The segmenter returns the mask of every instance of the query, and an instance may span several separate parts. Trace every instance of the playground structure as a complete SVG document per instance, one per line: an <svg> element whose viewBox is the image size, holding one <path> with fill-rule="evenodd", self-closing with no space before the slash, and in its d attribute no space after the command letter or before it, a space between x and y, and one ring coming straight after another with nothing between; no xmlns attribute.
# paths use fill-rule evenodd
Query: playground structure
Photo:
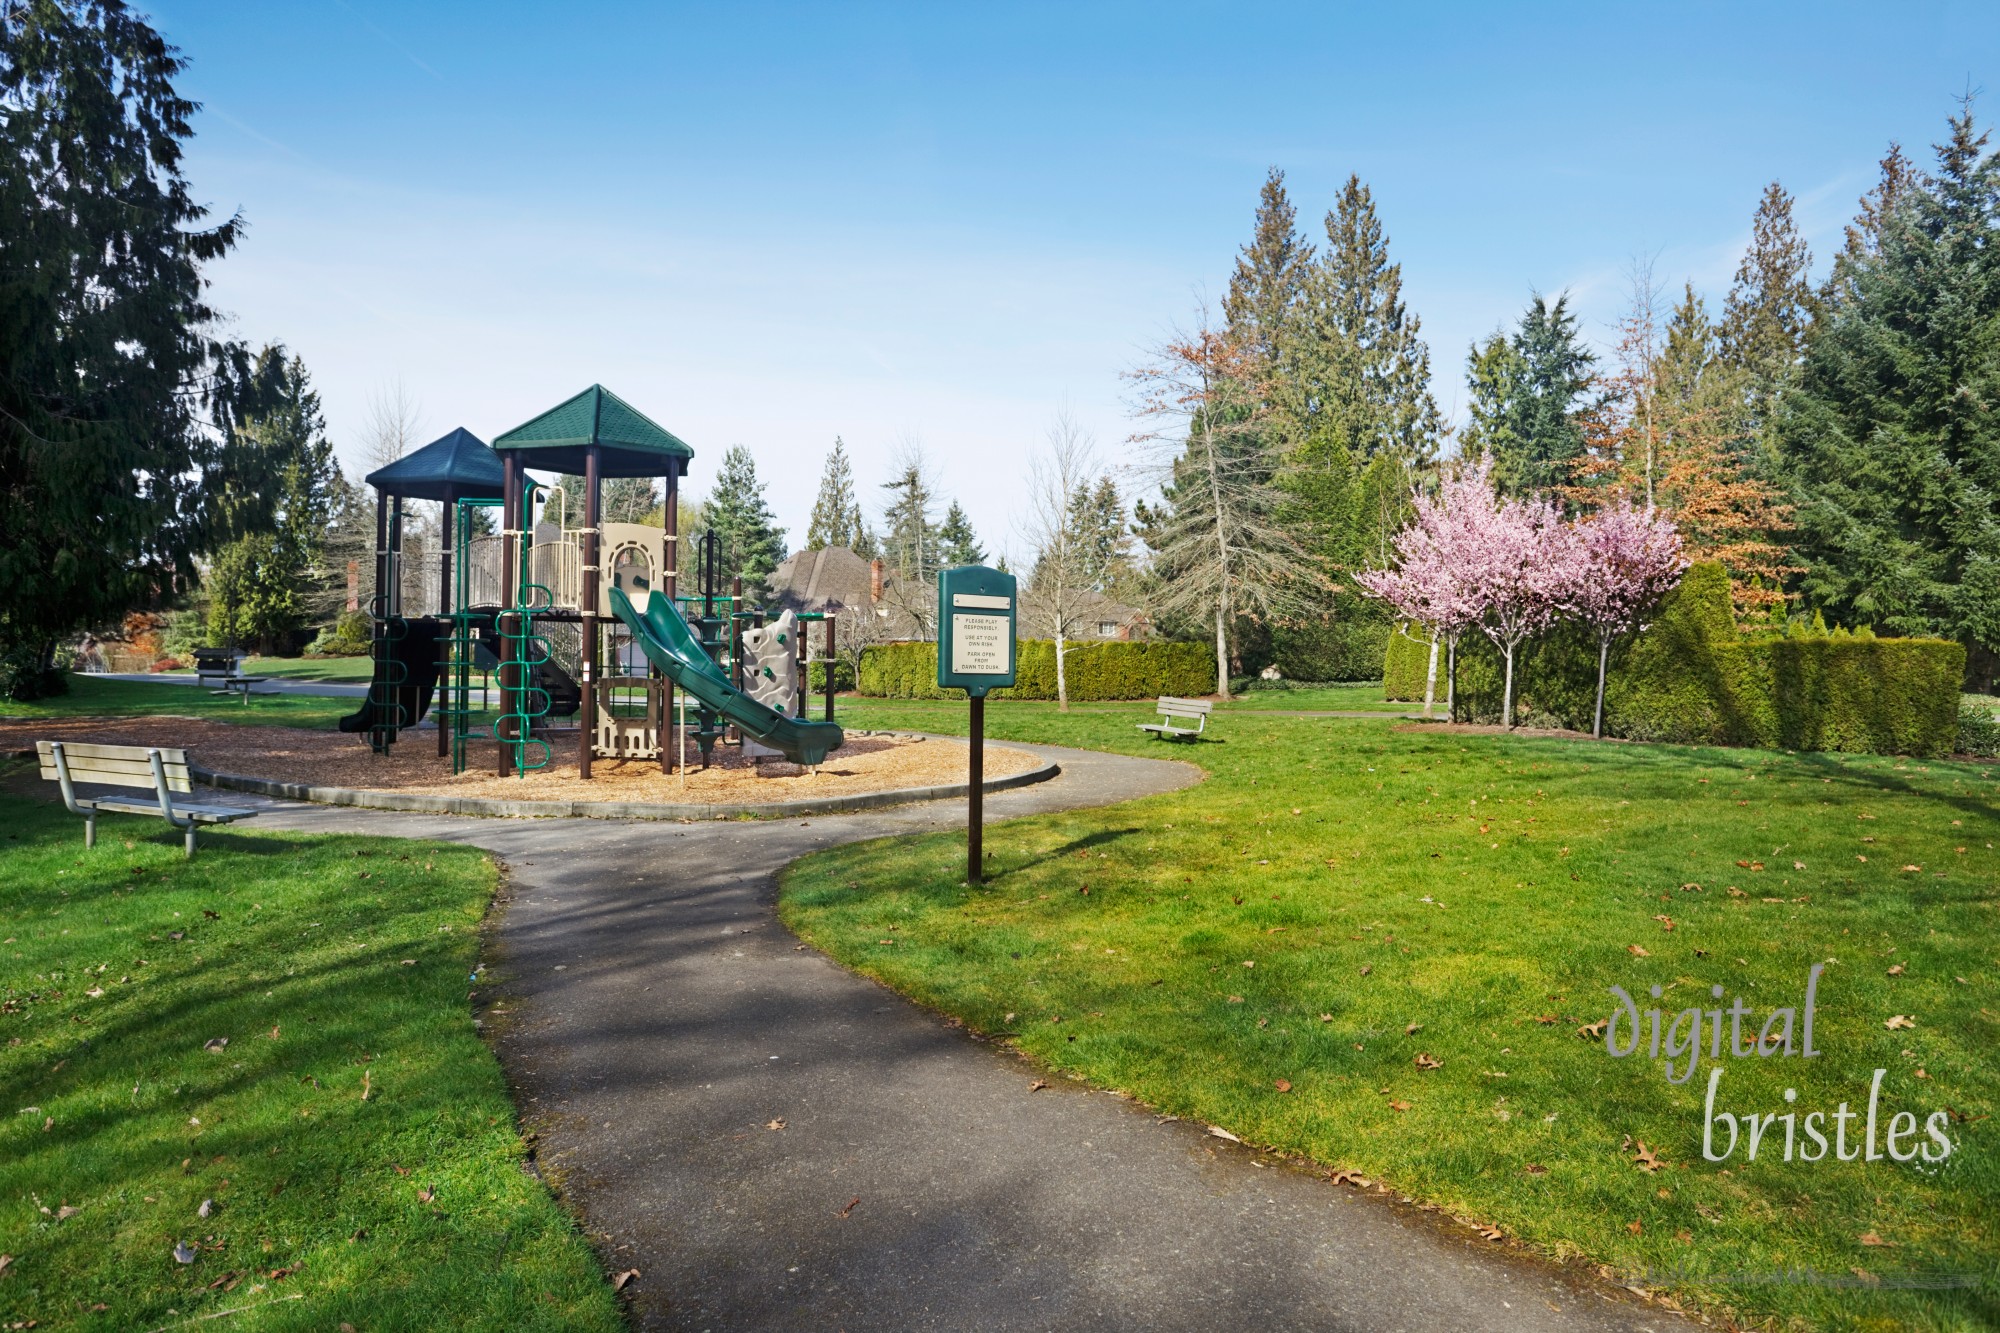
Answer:
<svg viewBox="0 0 2000 1333"><path fill-rule="evenodd" d="M712 538L698 555L699 594L679 596L678 484L693 456L693 449L598 385L485 444L462 428L367 477L379 496L372 675L367 700L340 728L365 735L381 754L436 706L438 753L462 773L472 739L495 740L501 777L547 767L551 720L581 714L577 777L589 780L593 760L657 760L668 769L692 739L706 768L718 743L814 767L843 740L832 718L832 670L826 673L825 721L805 721L806 626L819 620L826 662L833 661L834 621L786 612L770 626L736 580L727 593L718 586L718 552ZM409 578L401 545L405 499L433 499L443 506L442 533L434 567L422 569L427 616L403 614ZM612 478L664 477L664 526L600 522L602 482ZM527 476L530 467L581 477L580 496ZM679 747L673 746L676 691L683 692ZM483 514L493 514L498 531L481 531Z"/></svg>

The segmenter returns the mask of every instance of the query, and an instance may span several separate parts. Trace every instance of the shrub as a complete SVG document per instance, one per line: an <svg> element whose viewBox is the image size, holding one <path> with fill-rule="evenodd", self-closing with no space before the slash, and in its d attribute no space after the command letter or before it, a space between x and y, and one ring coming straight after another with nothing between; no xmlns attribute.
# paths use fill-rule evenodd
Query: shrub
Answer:
<svg viewBox="0 0 2000 1333"><path fill-rule="evenodd" d="M1399 624L1389 628L1384 639L1385 652L1383 674L1385 700L1404 702L1421 702L1425 695L1429 666L1430 645L1422 630L1415 626ZM1445 654L1440 644L1439 676L1435 696L1441 701L1445 696Z"/></svg>
<svg viewBox="0 0 2000 1333"><path fill-rule="evenodd" d="M1958 733L1956 747L1958 752L1981 757L2000 757L2000 719L1989 702L1961 703L1957 718Z"/></svg>
<svg viewBox="0 0 2000 1333"><path fill-rule="evenodd" d="M1162 695L1201 696L1215 691L1213 653L1206 644L1155 642L1076 643L1065 650L1065 673L1069 697L1073 702L1154 698ZM865 696L904 698L960 698L964 692L940 690L936 683L936 644L915 642L872 646L862 653L857 691ZM992 692L994 698L1055 699L1055 644L1046 640L1021 640L1017 647L1017 685Z"/></svg>
<svg viewBox="0 0 2000 1333"><path fill-rule="evenodd" d="M344 613L331 625L323 629L307 648L308 654L322 656L359 656L370 652L372 644L372 622L367 614L358 610Z"/></svg>
<svg viewBox="0 0 2000 1333"><path fill-rule="evenodd" d="M855 689L855 671L852 663L844 659L837 659L834 664L834 687L837 692L849 692ZM825 662L812 662L807 666L808 689L810 693L820 693L825 690Z"/></svg>
<svg viewBox="0 0 2000 1333"><path fill-rule="evenodd" d="M1376 616L1357 616L1349 618L1317 621L1295 626L1275 625L1270 632L1272 661L1285 676L1292 679L1331 683L1379 680L1384 673L1385 622Z"/></svg>
<svg viewBox="0 0 2000 1333"><path fill-rule="evenodd" d="M1663 602L1654 625L1612 653L1606 696L1606 734L1640 740L1938 756L1949 752L1959 735L1958 688L1964 669L1964 647L1942 640L1878 639L1871 632L1845 633L1793 619L1782 635L1738 632L1731 607L1727 575L1718 564L1693 565L1678 589ZM1564 626L1533 642L1518 660L1517 708L1522 715L1577 730L1589 729L1594 702L1596 655L1592 640L1574 627ZM1484 637L1467 636L1459 651L1458 720L1493 722L1500 718L1500 657Z"/></svg>

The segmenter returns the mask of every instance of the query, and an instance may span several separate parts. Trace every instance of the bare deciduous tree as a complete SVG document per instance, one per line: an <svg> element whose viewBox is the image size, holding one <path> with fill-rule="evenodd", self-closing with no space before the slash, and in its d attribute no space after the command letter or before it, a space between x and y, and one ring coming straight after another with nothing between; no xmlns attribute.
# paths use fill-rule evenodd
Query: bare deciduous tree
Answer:
<svg viewBox="0 0 2000 1333"><path fill-rule="evenodd" d="M1082 614L1086 595L1090 590L1090 550L1076 520L1077 496L1086 494L1095 477L1094 443L1066 408L1058 412L1046 433L1046 449L1030 462L1029 505L1023 535L1034 556L1022 609L1054 640L1058 710L1067 712L1066 644Z"/></svg>
<svg viewBox="0 0 2000 1333"><path fill-rule="evenodd" d="M1277 517L1284 499L1275 482L1279 466L1267 395L1257 385L1254 359L1225 331L1213 327L1203 306L1194 333L1178 333L1157 349L1151 364L1127 374L1139 387L1135 414L1148 425L1131 439L1150 450L1150 469L1165 498L1149 536L1155 577L1154 611L1213 620L1219 696L1229 698L1230 647L1237 618L1280 619L1312 611L1313 591L1327 586L1323 570Z"/></svg>

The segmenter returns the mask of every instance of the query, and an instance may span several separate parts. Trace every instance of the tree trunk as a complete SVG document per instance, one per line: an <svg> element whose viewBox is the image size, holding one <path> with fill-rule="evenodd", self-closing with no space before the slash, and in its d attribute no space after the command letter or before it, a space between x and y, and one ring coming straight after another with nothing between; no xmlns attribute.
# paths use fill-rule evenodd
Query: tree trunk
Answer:
<svg viewBox="0 0 2000 1333"><path fill-rule="evenodd" d="M1439 636L1434 633L1431 637L1428 657L1426 691L1424 705L1424 715L1428 720L1433 714L1439 659Z"/></svg>
<svg viewBox="0 0 2000 1333"><path fill-rule="evenodd" d="M1055 658L1059 711L1068 712L1068 704L1066 688L1065 659L1065 637L1059 628L1055 635Z"/></svg>
<svg viewBox="0 0 2000 1333"><path fill-rule="evenodd" d="M1598 675L1593 730L1593 738L1601 739L1602 731L1608 657L1609 637L1601 637Z"/></svg>
<svg viewBox="0 0 2000 1333"><path fill-rule="evenodd" d="M1227 647L1225 624L1225 611L1223 605L1219 600L1216 611L1215 636L1216 663L1218 673L1217 694L1224 701L1230 700Z"/></svg>
<svg viewBox="0 0 2000 1333"><path fill-rule="evenodd" d="M1447 705L1447 720L1454 723L1457 721L1455 696L1456 674L1456 655L1457 639L1454 635L1448 642Z"/></svg>
<svg viewBox="0 0 2000 1333"><path fill-rule="evenodd" d="M1504 728L1512 729L1512 708L1513 702L1512 693L1514 674L1514 661L1515 645L1510 642L1504 647L1505 665L1505 675L1503 687L1503 716L1502 723Z"/></svg>

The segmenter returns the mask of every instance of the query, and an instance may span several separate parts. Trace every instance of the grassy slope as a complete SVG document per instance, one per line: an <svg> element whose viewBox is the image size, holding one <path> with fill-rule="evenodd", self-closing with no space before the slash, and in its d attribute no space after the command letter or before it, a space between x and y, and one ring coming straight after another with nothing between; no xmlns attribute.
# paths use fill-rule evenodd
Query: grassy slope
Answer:
<svg viewBox="0 0 2000 1333"><path fill-rule="evenodd" d="M1224 707L1232 711L1349 711L1368 710L1401 713L1412 711L1411 705L1385 702L1381 682L1281 690L1249 690Z"/></svg>
<svg viewBox="0 0 2000 1333"><path fill-rule="evenodd" d="M1990 770L1947 763L1394 732L1384 723L1230 716L1214 728L1226 744L1176 747L1139 740L1124 716L994 704L988 734L1197 759L1211 774L1200 788L1109 809L1018 821L988 832L996 878L986 892L960 888L962 843L944 835L836 849L799 862L783 889L785 920L840 959L1072 1073L1271 1145L1358 1170L1550 1251L1655 1268L1988 1273L1983 1289L1927 1292L1682 1284L1685 1294L1833 1327L1973 1328L2000 1325L2000 1178L1990 1117L2000 1102L1996 813ZM1706 1001L1713 982L1757 1009L1798 1004L1810 964L1832 958L1818 996L1817 1059L1725 1060L1720 1108L1782 1112L1784 1087L1798 1088L1798 1111L1866 1104L1872 1069L1885 1067L1884 1110L1956 1108L1958 1152L1940 1169L1876 1162L1702 1161L1699 1132L1708 1061L1680 1088L1642 1057L1616 1061L1575 1030L1610 1011L1612 983L1642 998L1658 982L1675 1009ZM963 705L857 703L845 716L856 725L963 729ZM1671 1164L1655 1175L1635 1167L1628 1135ZM1915 1015L1914 1030L1884 1029L1893 1014Z"/></svg>
<svg viewBox="0 0 2000 1333"><path fill-rule="evenodd" d="M482 917L496 880L490 862L473 850L387 839L305 837L247 825L207 836L191 864L159 821L108 815L94 851L82 848L81 822L56 807L0 791L0 1107L0 1252L13 1256L0 1277L0 1327L149 1328L230 1308L274 1301L228 1321L231 1330L437 1327L611 1329L623 1326L592 1253L542 1185L522 1171L523 1152L501 1070L474 1030L466 997ZM177 1241L203 1246L198 1260L184 1267L171 1256ZM209 1198L220 1207L204 1221L196 1211Z"/></svg>
<svg viewBox="0 0 2000 1333"><path fill-rule="evenodd" d="M337 719L355 711L360 700L286 695L253 695L246 703L238 696L219 697L197 686L97 679L90 676L72 675L68 694L27 704L0 698L0 718L190 716L241 725L273 725L332 730Z"/></svg>

